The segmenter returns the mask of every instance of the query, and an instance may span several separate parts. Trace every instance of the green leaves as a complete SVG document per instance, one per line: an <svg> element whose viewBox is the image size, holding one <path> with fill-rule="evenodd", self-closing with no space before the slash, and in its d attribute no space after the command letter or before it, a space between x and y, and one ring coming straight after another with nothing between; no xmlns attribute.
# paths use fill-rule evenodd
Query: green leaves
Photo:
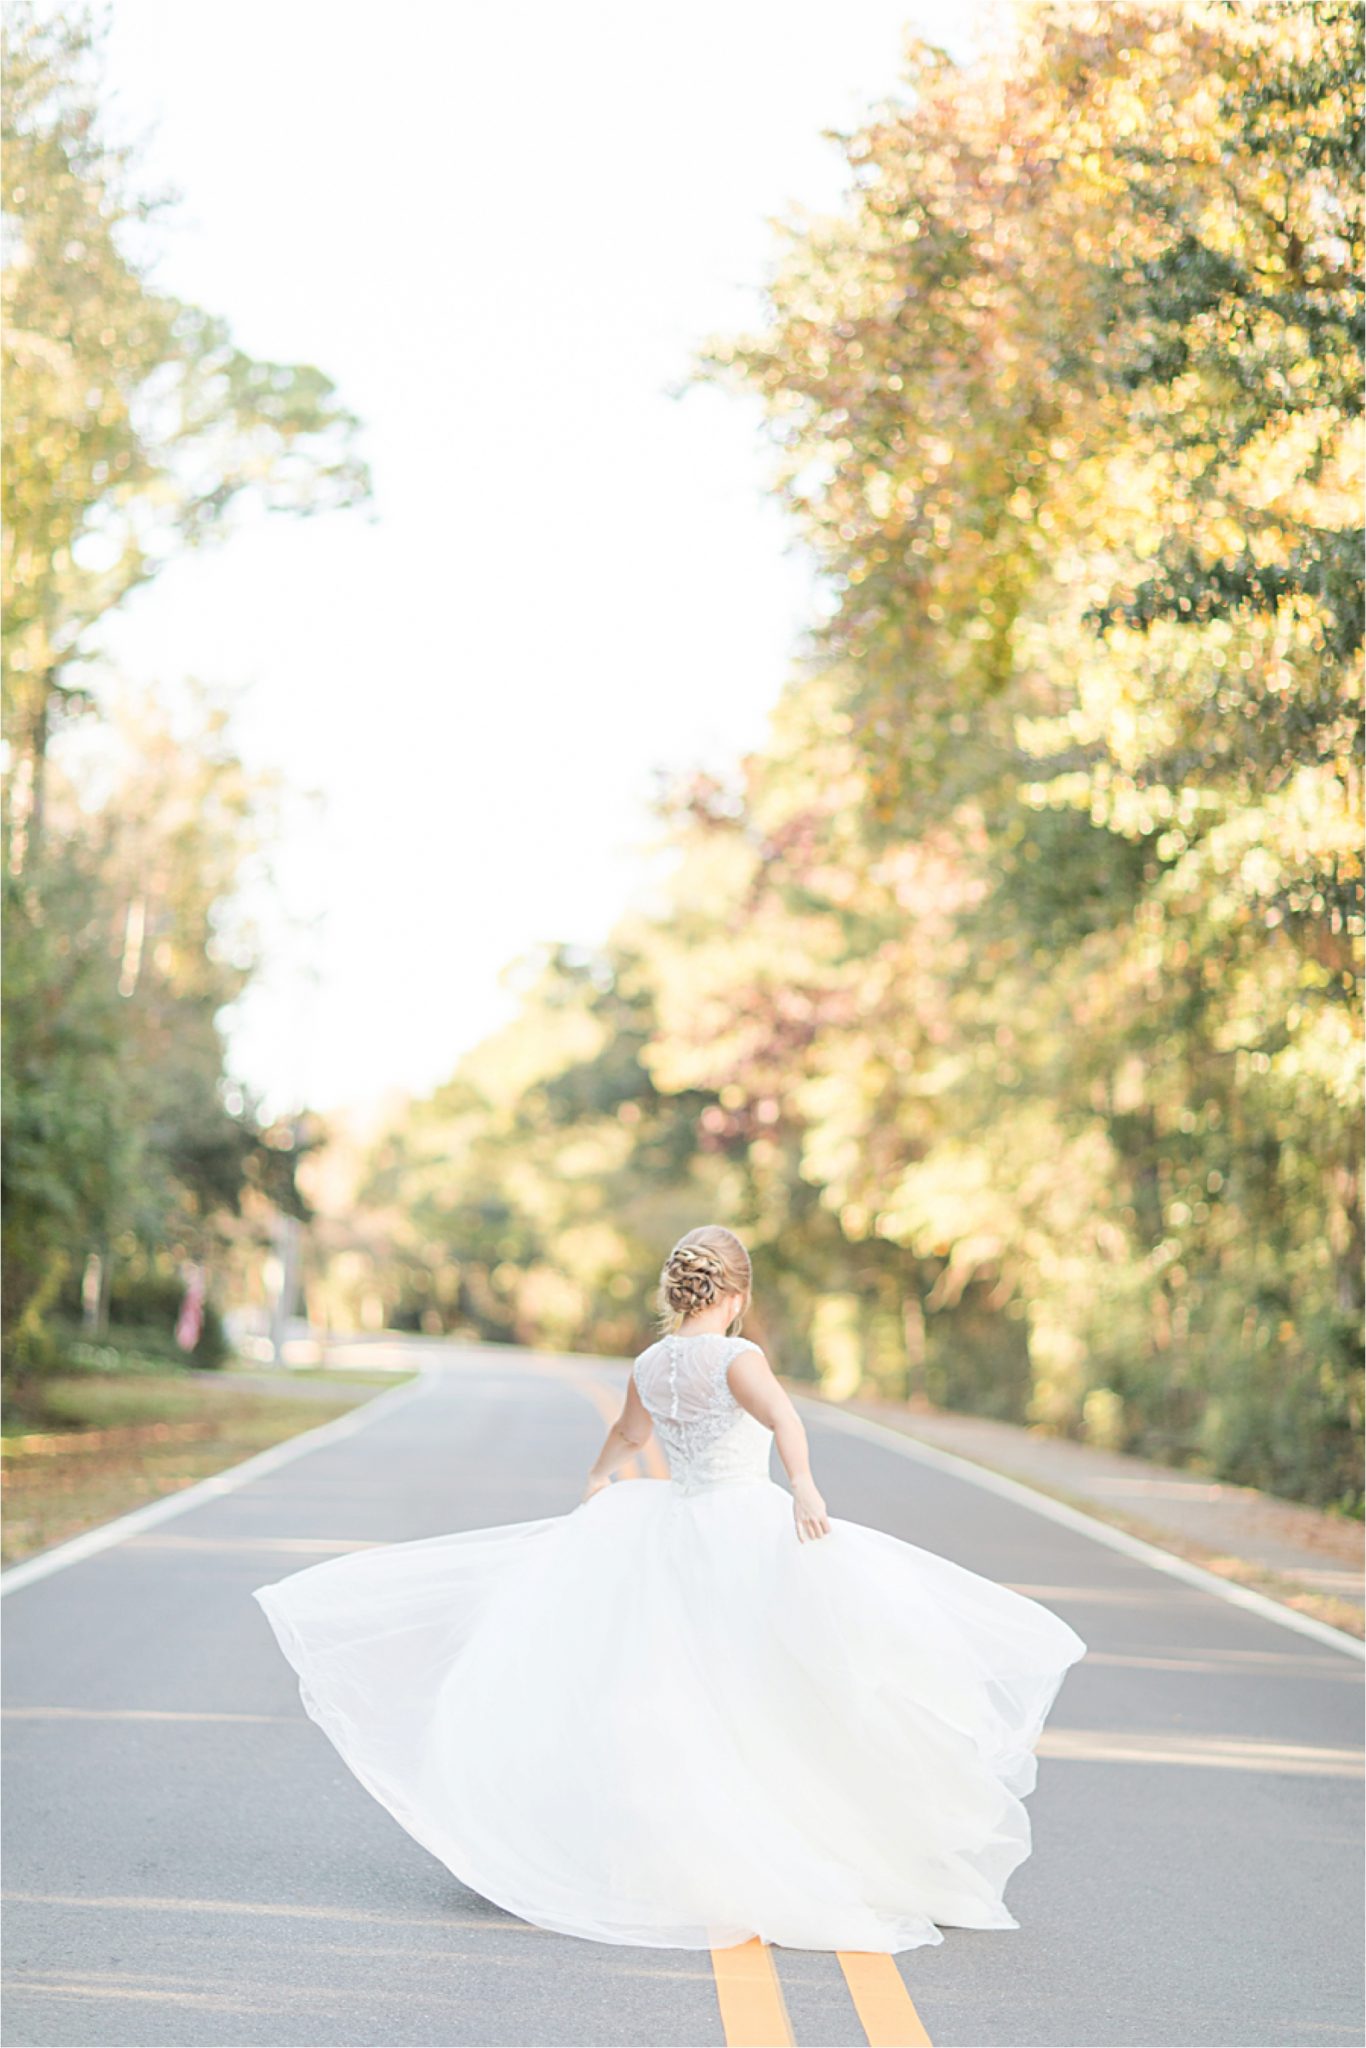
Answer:
<svg viewBox="0 0 1366 2048"><path fill-rule="evenodd" d="M4 587L5 733L20 752L42 752L47 704L68 665L85 656L92 627L182 549L220 535L238 505L303 515L359 504L369 493L368 475L355 447L358 423L314 367L258 362L237 348L223 319L165 295L150 280L149 227L166 202L139 194L130 155L105 141L99 101L98 49L86 24L47 18L22 5L11 10L4 41L8 85L4 137L5 272Z"/></svg>
<svg viewBox="0 0 1366 2048"><path fill-rule="evenodd" d="M72 785L53 737L54 711L88 711L78 680L102 620L180 551L226 534L238 507L303 516L360 503L369 491L354 418L315 367L255 361L237 346L222 318L164 294L152 281L156 222L167 199L139 191L134 158L105 137L98 46L87 21L20 4L7 11L4 194L3 704L6 750L5 1315L9 1357L31 1364L44 1356L46 1322L63 1287L69 1303L89 1253L160 1261L173 1287L177 1260L213 1249L247 1191L298 1214L297 1145L281 1146L225 1084L221 1011L241 994L250 972L220 941L264 808L211 713L188 742L178 742L153 710L127 738L134 765L95 796Z"/></svg>

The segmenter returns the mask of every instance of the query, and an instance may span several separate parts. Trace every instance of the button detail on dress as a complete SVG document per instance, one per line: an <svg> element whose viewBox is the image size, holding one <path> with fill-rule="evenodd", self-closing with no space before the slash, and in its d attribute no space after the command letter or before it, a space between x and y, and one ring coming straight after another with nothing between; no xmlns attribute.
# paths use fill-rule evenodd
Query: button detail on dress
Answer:
<svg viewBox="0 0 1366 2048"><path fill-rule="evenodd" d="M670 1332L638 1357L632 1369L643 1401L652 1418L674 1485L687 1494L717 1485L768 1481L771 1432L738 1404L725 1377L730 1362L748 1342L709 1332L687 1335Z"/></svg>

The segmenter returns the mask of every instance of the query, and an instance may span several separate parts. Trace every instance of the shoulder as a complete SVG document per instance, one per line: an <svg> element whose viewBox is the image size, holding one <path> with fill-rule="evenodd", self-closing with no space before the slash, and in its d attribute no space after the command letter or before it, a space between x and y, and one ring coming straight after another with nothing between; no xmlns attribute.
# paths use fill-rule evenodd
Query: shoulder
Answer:
<svg viewBox="0 0 1366 2048"><path fill-rule="evenodd" d="M728 1343L723 1380L730 1402L748 1413L769 1428L774 1428L781 1414L784 1397L782 1389L762 1348L751 1339L734 1339Z"/></svg>
<svg viewBox="0 0 1366 2048"><path fill-rule="evenodd" d="M732 1367L744 1361L758 1362L762 1365L767 1365L766 1356L761 1347L749 1338L737 1337L726 1340L725 1361L725 1370L728 1379Z"/></svg>

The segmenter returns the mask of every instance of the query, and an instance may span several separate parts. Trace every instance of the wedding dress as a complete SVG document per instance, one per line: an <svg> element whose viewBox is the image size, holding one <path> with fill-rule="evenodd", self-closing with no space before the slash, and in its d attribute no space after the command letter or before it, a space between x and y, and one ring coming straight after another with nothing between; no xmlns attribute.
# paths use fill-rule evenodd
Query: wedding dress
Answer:
<svg viewBox="0 0 1366 2048"><path fill-rule="evenodd" d="M748 1341L708 1334L661 1339L634 1361L634 1377L667 1459L671 1480L615 1482L563 1515L368 1548L307 1567L254 1592L299 1680L301 1701L363 1786L467 1887L529 1923L589 1940L687 1949L731 1946L755 1937L786 1947L896 1952L942 1941L941 1927L1012 1929L1002 1888L1031 1848L1024 1799L1036 1784L1035 1744L1067 1669L1086 1653L1084 1641L1051 1610L932 1552L833 1514L828 1534L799 1542L789 1493L769 1476L771 1432L736 1403L727 1370Z"/></svg>

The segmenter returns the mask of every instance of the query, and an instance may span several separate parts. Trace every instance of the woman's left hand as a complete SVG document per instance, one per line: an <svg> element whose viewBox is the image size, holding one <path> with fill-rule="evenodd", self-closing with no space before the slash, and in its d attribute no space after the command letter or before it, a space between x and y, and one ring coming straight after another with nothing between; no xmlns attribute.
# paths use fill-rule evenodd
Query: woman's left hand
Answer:
<svg viewBox="0 0 1366 2048"><path fill-rule="evenodd" d="M798 1540L803 1542L817 1540L831 1533L831 1525L824 1500L811 1479L804 1475L792 1482L795 1526Z"/></svg>
<svg viewBox="0 0 1366 2048"><path fill-rule="evenodd" d="M590 1478L582 1495L580 1504L584 1504L596 1494L611 1484L610 1479L606 1477Z"/></svg>

